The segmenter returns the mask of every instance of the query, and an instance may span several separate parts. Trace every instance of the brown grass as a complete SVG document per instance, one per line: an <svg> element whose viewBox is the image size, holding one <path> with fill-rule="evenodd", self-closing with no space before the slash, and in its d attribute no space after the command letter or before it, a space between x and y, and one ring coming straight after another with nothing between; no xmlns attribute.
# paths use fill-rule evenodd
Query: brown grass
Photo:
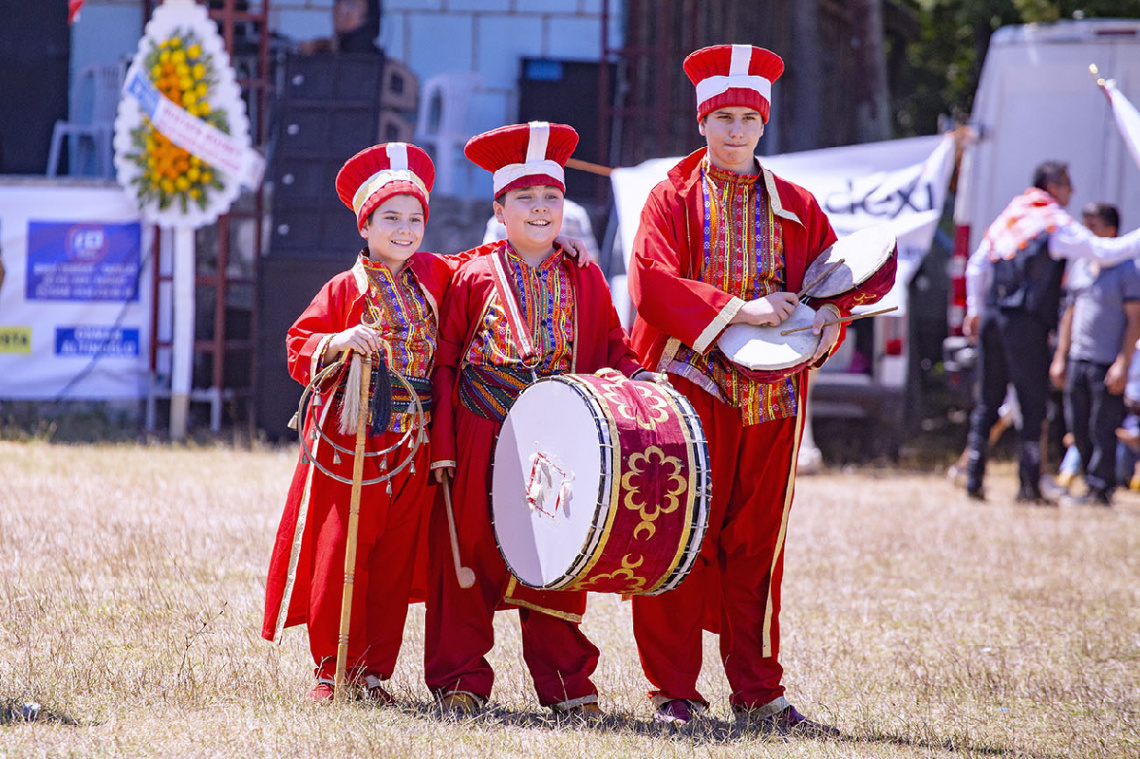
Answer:
<svg viewBox="0 0 1140 759"><path fill-rule="evenodd" d="M0 442L0 756L691 756L962 756L1105 757L1140 756L1140 498L1124 493L1113 510L1024 508L1012 505L1012 472L999 467L990 485L1001 496L984 505L969 503L941 477L893 472L838 472L802 479L789 533L783 643L789 697L805 712L835 722L850 738L841 742L767 741L736 731L726 705L728 690L709 636L702 687L714 703L710 719L686 733L654 728L632 640L628 606L611 597L593 597L585 628L604 651L598 680L610 719L601 726L554 725L537 706L522 662L516 618L499 614L500 644L494 653L498 711L470 722L447 721L433 714L420 672L423 607L414 607L393 685L400 707L316 706L301 700L312 676L303 629L290 630L280 648L258 638L266 561L295 455L291 451L59 445ZM44 705L38 722L13 721L12 709L27 700Z"/></svg>

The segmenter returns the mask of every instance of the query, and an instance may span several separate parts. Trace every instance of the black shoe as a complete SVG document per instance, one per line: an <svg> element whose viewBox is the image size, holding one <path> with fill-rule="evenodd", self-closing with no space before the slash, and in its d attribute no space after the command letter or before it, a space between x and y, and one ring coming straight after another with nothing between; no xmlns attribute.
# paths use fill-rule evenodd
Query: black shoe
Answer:
<svg viewBox="0 0 1140 759"><path fill-rule="evenodd" d="M1022 485L1015 499L1016 503L1028 504L1042 506L1056 506L1057 502L1044 496L1038 487L1030 487Z"/></svg>
<svg viewBox="0 0 1140 759"><path fill-rule="evenodd" d="M984 490L981 486L975 488L967 487L966 492L967 498L971 500L983 502L986 500Z"/></svg>
<svg viewBox="0 0 1140 759"><path fill-rule="evenodd" d="M1104 490L1092 488L1080 496L1070 496L1064 499L1065 506L1098 506L1107 508L1111 508L1111 494Z"/></svg>

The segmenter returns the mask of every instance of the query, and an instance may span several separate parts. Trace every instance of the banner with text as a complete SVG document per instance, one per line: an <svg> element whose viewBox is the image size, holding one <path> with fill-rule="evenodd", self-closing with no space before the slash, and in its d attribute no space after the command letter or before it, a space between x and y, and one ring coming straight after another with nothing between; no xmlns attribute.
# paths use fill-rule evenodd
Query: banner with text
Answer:
<svg viewBox="0 0 1140 759"><path fill-rule="evenodd" d="M804 187L816 197L839 237L869 227L887 224L897 237L899 250L898 273L895 287L874 309L898 305L900 317L906 310L906 288L929 249L945 201L954 162L954 136L948 134L760 157L761 164L781 177ZM621 240L627 263L643 207L653 185L662 180L680 158L650 160L635 167L615 170L611 176L618 212Z"/></svg>
<svg viewBox="0 0 1140 759"><path fill-rule="evenodd" d="M0 400L131 399L145 397L149 359L151 272L146 253L151 247L151 230L140 223L138 209L116 183L76 183L21 178L0 182L0 255L6 274L0 286Z"/></svg>

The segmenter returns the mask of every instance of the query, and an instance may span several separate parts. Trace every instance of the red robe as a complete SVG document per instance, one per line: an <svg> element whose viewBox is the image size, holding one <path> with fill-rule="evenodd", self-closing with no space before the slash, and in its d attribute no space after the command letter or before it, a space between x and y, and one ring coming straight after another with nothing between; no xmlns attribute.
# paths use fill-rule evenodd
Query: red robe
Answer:
<svg viewBox="0 0 1140 759"><path fill-rule="evenodd" d="M284 627L308 624L310 644L319 677L331 677L336 648L344 574L344 539L351 486L328 478L301 455L295 470L270 561L262 633L267 640L278 640ZM429 485L429 444L423 443L416 454L414 472L409 468L393 479L391 496L383 483L363 488L358 533L358 555L349 646L350 668L386 679L391 673L401 641L414 567L418 567L418 596L422 600L424 581L424 525L434 488ZM361 323L368 283L360 262L351 270L339 274L325 284L288 332L286 343L290 376L306 387L319 370L328 341L340 331ZM462 260L417 251L407 262L435 319L452 271ZM339 404L333 402L338 386L343 386L346 372L341 372L318 388L321 403L317 409L325 434L350 451L355 447L355 434L342 434L338 428ZM352 478L352 454L340 455L338 464L329 445L309 442L318 462L343 477ZM378 450L394 444L402 434L389 432L368 439L368 450ZM379 456L365 460L364 480L380 476ZM303 422L306 440L313 440L313 418L310 413ZM404 458L408 449L404 447L390 455L390 465Z"/></svg>
<svg viewBox="0 0 1140 759"><path fill-rule="evenodd" d="M643 666L657 700L679 698L704 703L695 685L701 666L701 627L721 634L721 651L736 707L779 709L783 704L782 671L778 662L780 590L783 568L784 537L793 493L796 452L802 430L801 415L745 426L738 411L682 377L669 375L677 388L690 399L702 420L709 443L713 481L710 522L700 558L691 575L675 591L654 597L635 597L633 604L634 629ZM657 371L671 337L703 354L709 351L744 301L695 278L703 260L704 220L701 163L707 151L702 149L681 160L651 192L643 210L632 253L629 280L631 298L638 313L631 342L646 367ZM786 291L799 292L808 265L837 239L829 222L811 193L762 169L762 178L773 214L780 222ZM795 378L798 410L802 411L807 384L807 367ZM846 315L855 298L847 295L828 299Z"/></svg>
<svg viewBox="0 0 1140 759"><path fill-rule="evenodd" d="M565 707L596 700L596 690L589 677L597 663L598 651L577 628L587 603L584 592L539 591L521 586L508 574L494 539L488 495L495 439L502 424L473 413L458 401L458 373L495 289L488 255L500 242L474 250L479 257L465 265L455 276L444 304L433 380L434 411L432 437L432 467L456 466L452 492L461 560L477 574L474 588L460 589L455 577L445 513L437 506L429 527L429 585L425 631L425 675L429 689L438 694L461 691L487 700L495 677L484 655L493 647L492 618L496 608L518 608L522 625L524 655L542 705ZM606 280L594 263L584 268L565 260L575 297L576 325L571 372L589 373L611 366L629 376L640 370L612 305Z"/></svg>

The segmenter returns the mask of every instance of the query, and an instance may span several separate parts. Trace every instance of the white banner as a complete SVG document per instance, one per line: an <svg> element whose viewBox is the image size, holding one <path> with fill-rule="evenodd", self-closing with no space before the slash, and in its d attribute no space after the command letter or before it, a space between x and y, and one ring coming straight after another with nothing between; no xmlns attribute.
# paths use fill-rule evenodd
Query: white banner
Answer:
<svg viewBox="0 0 1140 759"><path fill-rule="evenodd" d="M138 399L146 396L150 340L151 271L148 254L153 239L150 227L141 224L137 206L113 183L14 178L0 181L0 254L6 273L0 288L0 400Z"/></svg>
<svg viewBox="0 0 1140 759"><path fill-rule="evenodd" d="M948 134L760 157L761 163L780 177L805 187L817 198L839 237L876 225L888 225L899 240L898 276L894 290L869 310L898 305L900 317L906 310L906 288L930 246L946 197L954 159L954 139ZM680 159L670 158L650 160L636 167L614 170L612 178L619 219L621 240L627 264L641 212L650 191Z"/></svg>

